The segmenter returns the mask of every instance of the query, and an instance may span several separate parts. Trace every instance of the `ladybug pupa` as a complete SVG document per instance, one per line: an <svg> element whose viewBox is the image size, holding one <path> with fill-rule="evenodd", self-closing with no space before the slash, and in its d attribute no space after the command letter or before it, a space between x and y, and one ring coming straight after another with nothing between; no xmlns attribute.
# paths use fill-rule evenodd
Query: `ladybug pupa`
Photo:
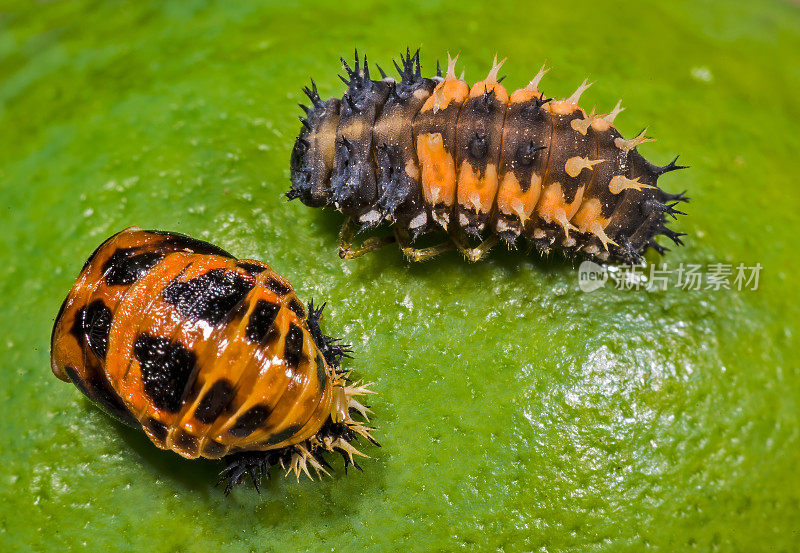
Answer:
<svg viewBox="0 0 800 553"><path fill-rule="evenodd" d="M110 237L89 257L56 317L51 339L51 366L56 377L74 384L87 397L119 420L144 432L157 447L173 451L186 458L222 459L225 463L220 482L227 480L226 494L248 474L258 490L259 479L276 463L297 476L327 473L324 452L340 452L347 464L358 465L354 457L361 454L352 443L361 438L374 443L367 417L369 411L356 397L371 393L369 386L350 382L350 372L341 368L342 357L349 357L349 348L320 331L321 308L304 307L298 300L290 283L261 261L237 259L219 247L179 234L130 228Z"/></svg>
<svg viewBox="0 0 800 553"><path fill-rule="evenodd" d="M639 263L648 247L662 254L667 250L654 239L663 234L680 246L682 234L667 228L668 217L677 218L677 202L688 201L684 194L669 194L656 184L662 174L681 168L675 161L663 166L654 165L641 156L636 147L651 140L643 132L627 140L612 125L623 108L618 103L609 114L588 113L577 104L589 84L585 80L571 96L555 101L538 90L547 69L543 67L525 87L508 94L497 75L503 62L495 60L486 78L469 87L462 77L456 77L456 59L449 59L445 77L423 78L418 50L413 56L408 50L398 66L399 80L387 76L379 67L382 79L372 81L366 55L361 66L357 52L352 69L343 59L347 89L342 99L321 100L314 83L304 90L312 105L303 107L302 127L291 154L291 187L286 196L313 207L332 206L347 217L340 236L340 257L351 259L397 240L408 260L426 260L454 247L475 262L501 241L515 249L524 238L544 254L557 249L569 257L579 255L602 262ZM391 224L394 235L368 238L359 248L351 244L356 233L372 229L383 223ZM433 231L446 231L448 239L437 245L417 249L414 240Z"/></svg>

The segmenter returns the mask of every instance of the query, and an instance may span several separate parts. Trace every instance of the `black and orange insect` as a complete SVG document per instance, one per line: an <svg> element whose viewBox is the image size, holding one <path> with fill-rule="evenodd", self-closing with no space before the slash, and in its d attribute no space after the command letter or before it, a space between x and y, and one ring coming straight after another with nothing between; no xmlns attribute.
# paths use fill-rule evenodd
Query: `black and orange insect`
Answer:
<svg viewBox="0 0 800 553"><path fill-rule="evenodd" d="M313 207L333 206L347 216L340 238L340 256L354 258L396 240L409 260L425 260L455 246L472 262L479 259L501 240L514 248L523 237L545 253L557 248L570 257L578 253L601 262L637 263L648 247L663 254L666 249L655 241L656 235L665 235L680 245L680 234L666 227L667 216L677 217L676 203L687 200L683 193L673 195L658 188L657 178L678 168L677 158L665 166L652 165L639 154L636 147L649 140L643 131L633 139L624 139L612 124L621 110L620 103L607 115L588 113L577 105L581 94L590 86L585 80L570 97L556 101L539 92L539 83L547 70L543 67L526 87L508 94L497 75L502 63L495 60L488 76L471 87L455 74L456 59L449 59L445 77L422 78L418 51L412 56L408 50L397 67L401 79L390 78L379 68L383 80L371 80L366 55L360 67L357 51L353 69L342 59L348 77L341 77L348 87L342 99L321 100L315 85L304 90L313 105L301 106L307 112L291 156L291 188L286 196ZM383 222L393 225L394 236L368 238L360 248L350 245L356 231L370 230ZM439 228L447 232L450 238L441 244L417 249L412 241ZM471 238L481 243L471 248Z"/></svg>
<svg viewBox="0 0 800 553"><path fill-rule="evenodd" d="M226 493L248 473L255 484L275 463L296 474L325 473L324 452L339 451L347 464L357 465L353 455L363 455L350 443L361 437L373 442L368 425L352 417L357 414L366 422L368 410L355 397L371 392L367 386L349 382L349 371L341 369L340 362L351 350L322 332L319 325L322 308L302 307L289 282L260 261L238 259L214 245L179 234L129 228L109 238L90 256L56 317L51 339L52 372L63 381L70 381L86 396L127 425L142 429L157 447L173 451L187 458L222 458L226 463L221 480L227 480Z"/></svg>

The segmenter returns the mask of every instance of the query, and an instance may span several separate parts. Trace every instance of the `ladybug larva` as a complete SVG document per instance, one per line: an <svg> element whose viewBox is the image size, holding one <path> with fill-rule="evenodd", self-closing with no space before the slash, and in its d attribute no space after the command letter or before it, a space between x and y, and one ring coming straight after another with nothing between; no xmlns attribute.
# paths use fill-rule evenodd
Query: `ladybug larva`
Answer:
<svg viewBox="0 0 800 553"><path fill-rule="evenodd" d="M51 339L51 363L54 374L63 381L71 382L86 396L127 425L142 429L155 445L189 458L223 459L226 463L220 481L227 480L226 493L248 473L257 488L260 477L277 463L296 475L326 472L323 452L338 451L345 458L345 469L360 453L352 444L359 436L375 443L366 424L368 409L355 398L370 392L368 386L350 383L349 372L340 368L341 358L349 355L349 348L322 333L319 325L322 308L302 307L289 282L260 261L238 260L221 248L180 234L129 228L109 238L90 256L56 317Z"/></svg>
<svg viewBox="0 0 800 553"><path fill-rule="evenodd" d="M605 116L578 107L579 96L590 86L585 80L571 96L555 102L539 91L539 83L547 70L543 67L525 88L508 93L497 77L501 65L496 58L486 78L469 87L455 72L456 59L449 59L445 77L422 78L418 51L412 56L408 50L397 67L401 79L390 78L379 68L383 80L371 80L366 55L360 68L357 52L353 69L342 59L347 78L341 77L348 87L342 99L321 100L315 85L304 90L313 105L301 106L307 113L291 154L291 188L286 196L313 207L332 206L347 216L340 238L340 257L352 259L396 240L410 261L425 260L453 247L475 262L501 240L513 249L523 237L545 253L557 248L570 257L577 254L604 262L638 263L648 247L663 254L666 249L655 241L656 235L665 235L680 245L680 234L666 227L667 217L683 213L674 208L686 196L662 191L656 181L660 175L683 167L676 165L677 158L665 166L654 166L639 154L636 147L651 140L644 132L625 140L612 124L622 109L619 104ZM360 248L350 244L356 232L374 228L385 221L393 226L394 236L368 238ZM437 229L447 231L448 240L426 248L414 248L415 239Z"/></svg>

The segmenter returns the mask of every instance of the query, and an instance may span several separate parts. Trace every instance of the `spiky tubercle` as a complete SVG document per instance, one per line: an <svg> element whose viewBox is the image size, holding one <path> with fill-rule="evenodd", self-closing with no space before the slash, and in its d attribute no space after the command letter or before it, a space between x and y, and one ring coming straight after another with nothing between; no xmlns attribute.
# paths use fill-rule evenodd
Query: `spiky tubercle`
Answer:
<svg viewBox="0 0 800 553"><path fill-rule="evenodd" d="M349 345L341 343L341 339L331 337L324 334L321 329L320 322L324 308L328 304L324 303L318 308L314 308L313 300L308 303L308 314L307 323L309 330L315 342L322 352L327 364L337 372L340 372L341 360L344 358L351 358L352 351Z"/></svg>

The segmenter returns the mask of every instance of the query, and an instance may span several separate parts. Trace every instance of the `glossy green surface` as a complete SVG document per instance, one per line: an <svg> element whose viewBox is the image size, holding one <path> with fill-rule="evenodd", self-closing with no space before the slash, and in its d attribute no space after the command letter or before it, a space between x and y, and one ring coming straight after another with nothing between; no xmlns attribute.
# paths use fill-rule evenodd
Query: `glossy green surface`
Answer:
<svg viewBox="0 0 800 553"><path fill-rule="evenodd" d="M800 11L784 2L635 2L621 7L592 2L523 4L464 0L456 4L350 1L328 4L218 2L127 3L71 2L0 4L0 299L0 551L548 551L796 551L800 543L800 398L797 230L800 223L797 169L800 69ZM668 263L763 265L758 291L729 291L578 291L576 269L569 261L498 251L485 263L470 266L452 253L430 264L408 267L395 247L345 264L336 254L338 215L283 201L302 85L313 75L324 95L341 95L338 57L357 46L385 68L405 45L423 45L423 65L429 73L446 51L458 52L469 82L482 78L495 52L507 57L508 87L523 86L545 59L553 69L542 83L547 95L566 97L587 74L598 81L581 103L607 112L621 95L628 109L616 122L628 137L647 125L660 141L641 148L646 157L662 164L678 153L693 169L665 176L661 184L673 192L688 188L692 201L676 227L689 234L686 247L668 254ZM227 498L215 486L217 463L185 461L112 421L49 372L49 339L53 317L85 258L104 237L129 225L180 231L212 241L243 257L262 258L293 282L301 298L330 301L325 328L352 343L357 355L349 365L377 385L372 404L383 448L368 447L363 473L351 472L315 482L273 478L261 497L244 487Z"/></svg>

